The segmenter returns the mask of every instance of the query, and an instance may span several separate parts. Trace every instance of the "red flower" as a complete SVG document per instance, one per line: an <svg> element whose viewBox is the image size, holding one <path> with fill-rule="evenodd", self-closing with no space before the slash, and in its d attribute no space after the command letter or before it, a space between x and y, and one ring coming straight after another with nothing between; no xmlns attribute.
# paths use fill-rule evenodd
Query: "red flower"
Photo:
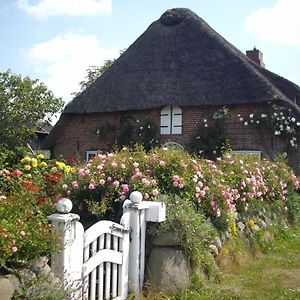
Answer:
<svg viewBox="0 0 300 300"><path fill-rule="evenodd" d="M20 183L24 186L22 187L24 187L29 190L30 190L34 191L35 189L35 188L32 182L24 180Z"/></svg>
<svg viewBox="0 0 300 300"><path fill-rule="evenodd" d="M44 175L44 180L54 184L58 183L58 182L62 175L61 173L56 173L53 175L50 174L48 173Z"/></svg>
<svg viewBox="0 0 300 300"><path fill-rule="evenodd" d="M74 156L72 156L67 159L68 164L77 164L78 162L77 158Z"/></svg>
<svg viewBox="0 0 300 300"><path fill-rule="evenodd" d="M38 197L37 198L37 202L39 203L43 203L45 200L45 196L40 196Z"/></svg>

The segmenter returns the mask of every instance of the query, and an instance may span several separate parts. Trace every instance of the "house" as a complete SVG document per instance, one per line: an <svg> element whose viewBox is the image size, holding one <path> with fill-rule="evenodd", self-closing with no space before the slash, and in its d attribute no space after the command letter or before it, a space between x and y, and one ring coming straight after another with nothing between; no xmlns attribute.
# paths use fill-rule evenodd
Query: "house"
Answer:
<svg viewBox="0 0 300 300"><path fill-rule="evenodd" d="M264 68L262 53L255 48L245 55L216 32L203 20L189 9L176 8L167 11L144 32L115 62L109 69L84 91L73 99L65 108L63 114L46 140L45 146L50 147L55 156L61 155L68 157L77 154L83 159L92 155L99 149L107 150L115 143L117 135L121 138L132 137L129 119L141 122L147 120L156 126L156 135L161 143L167 141L176 142L187 149L199 126L213 127L222 116L218 113L226 108L229 112L223 121L224 132L229 139L233 150L257 153L264 158L272 158L281 153L287 153L290 164L300 172L299 162L300 154L296 147L297 139L296 125L299 119L300 88L295 84Z"/></svg>

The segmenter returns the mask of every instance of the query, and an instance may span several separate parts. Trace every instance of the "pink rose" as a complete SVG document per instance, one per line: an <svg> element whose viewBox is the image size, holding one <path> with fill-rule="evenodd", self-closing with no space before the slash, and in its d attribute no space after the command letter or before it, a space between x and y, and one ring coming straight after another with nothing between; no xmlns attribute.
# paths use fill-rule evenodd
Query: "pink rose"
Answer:
<svg viewBox="0 0 300 300"><path fill-rule="evenodd" d="M129 187L128 184L122 184L121 187L123 193L127 193L129 191Z"/></svg>
<svg viewBox="0 0 300 300"><path fill-rule="evenodd" d="M173 177L173 181L178 181L179 180L179 176L175 175Z"/></svg>
<svg viewBox="0 0 300 300"><path fill-rule="evenodd" d="M118 187L120 183L118 182L120 181L115 181L111 184L115 187Z"/></svg>
<svg viewBox="0 0 300 300"><path fill-rule="evenodd" d="M91 190L95 189L95 187L93 183L90 183L88 187L89 190Z"/></svg>
<svg viewBox="0 0 300 300"><path fill-rule="evenodd" d="M200 190L202 191L199 191L199 195L200 197L204 197L206 193L204 190Z"/></svg>
<svg viewBox="0 0 300 300"><path fill-rule="evenodd" d="M152 192L152 194L154 197L158 195L159 193L160 192L156 189L155 188Z"/></svg>
<svg viewBox="0 0 300 300"><path fill-rule="evenodd" d="M142 184L146 186L149 186L150 184L150 182L145 178L142 179Z"/></svg>
<svg viewBox="0 0 300 300"><path fill-rule="evenodd" d="M174 187L178 187L179 185L178 181L174 181L173 184Z"/></svg>
<svg viewBox="0 0 300 300"><path fill-rule="evenodd" d="M77 181L73 181L72 184L73 188L75 189L79 189L79 185L78 185Z"/></svg>
<svg viewBox="0 0 300 300"><path fill-rule="evenodd" d="M19 177L22 173L22 171L21 171L17 169L13 171L12 170L11 175L15 177Z"/></svg>
<svg viewBox="0 0 300 300"><path fill-rule="evenodd" d="M197 186L201 188L202 186L203 188L203 184L200 180L197 184Z"/></svg>
<svg viewBox="0 0 300 300"><path fill-rule="evenodd" d="M16 253L18 250L19 249L15 246L14 245L11 249L12 254L13 253Z"/></svg>
<svg viewBox="0 0 300 300"><path fill-rule="evenodd" d="M21 232L20 230L20 235L22 236L26 236L26 232L22 230Z"/></svg>

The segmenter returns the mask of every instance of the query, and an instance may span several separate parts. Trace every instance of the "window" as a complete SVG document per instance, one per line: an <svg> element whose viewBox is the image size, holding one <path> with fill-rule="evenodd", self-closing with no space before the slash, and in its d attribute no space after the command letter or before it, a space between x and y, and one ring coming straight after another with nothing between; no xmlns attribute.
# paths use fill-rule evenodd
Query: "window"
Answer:
<svg viewBox="0 0 300 300"><path fill-rule="evenodd" d="M233 150L232 153L234 155L244 154L247 155L252 155L257 156L259 160L261 160L262 152L257 150Z"/></svg>
<svg viewBox="0 0 300 300"><path fill-rule="evenodd" d="M97 155L99 152L98 150L88 150L90 151L86 151L86 161L88 161Z"/></svg>
<svg viewBox="0 0 300 300"><path fill-rule="evenodd" d="M182 132L182 110L180 107L166 106L161 110L160 127L160 132L162 135L175 134L181 134Z"/></svg>

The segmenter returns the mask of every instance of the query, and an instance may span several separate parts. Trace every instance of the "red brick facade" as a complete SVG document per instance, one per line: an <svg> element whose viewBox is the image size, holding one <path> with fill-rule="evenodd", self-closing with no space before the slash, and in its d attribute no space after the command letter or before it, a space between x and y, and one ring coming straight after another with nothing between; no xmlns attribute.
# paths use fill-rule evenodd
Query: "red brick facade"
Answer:
<svg viewBox="0 0 300 300"><path fill-rule="evenodd" d="M67 158L74 155L78 155L81 159L85 158L86 151L91 150L108 150L115 144L116 131L123 126L119 123L122 112L114 113L82 114L65 115L64 125L56 137L52 150L55 157L61 155ZM264 105L259 105L243 106L238 105L227 108L230 109L224 124L225 132L229 139L233 150L261 150L263 158L274 158L277 153L282 153L287 151L287 142L281 138L276 136L268 130L259 130L252 126L245 126L239 119L238 114L244 116L254 112L263 112L267 111ZM171 141L176 142L187 148L199 124L203 123L203 119L208 119L208 126L212 126L214 121L213 115L220 107L182 107L182 134L178 135L160 135L160 142ZM155 109L144 111L135 111L131 112L134 118L141 121L146 118L157 125L158 131L160 124L160 109ZM105 138L101 138L97 133L97 129L108 123L113 124L117 130L109 135ZM300 150L289 153L289 162L294 169L299 173Z"/></svg>

